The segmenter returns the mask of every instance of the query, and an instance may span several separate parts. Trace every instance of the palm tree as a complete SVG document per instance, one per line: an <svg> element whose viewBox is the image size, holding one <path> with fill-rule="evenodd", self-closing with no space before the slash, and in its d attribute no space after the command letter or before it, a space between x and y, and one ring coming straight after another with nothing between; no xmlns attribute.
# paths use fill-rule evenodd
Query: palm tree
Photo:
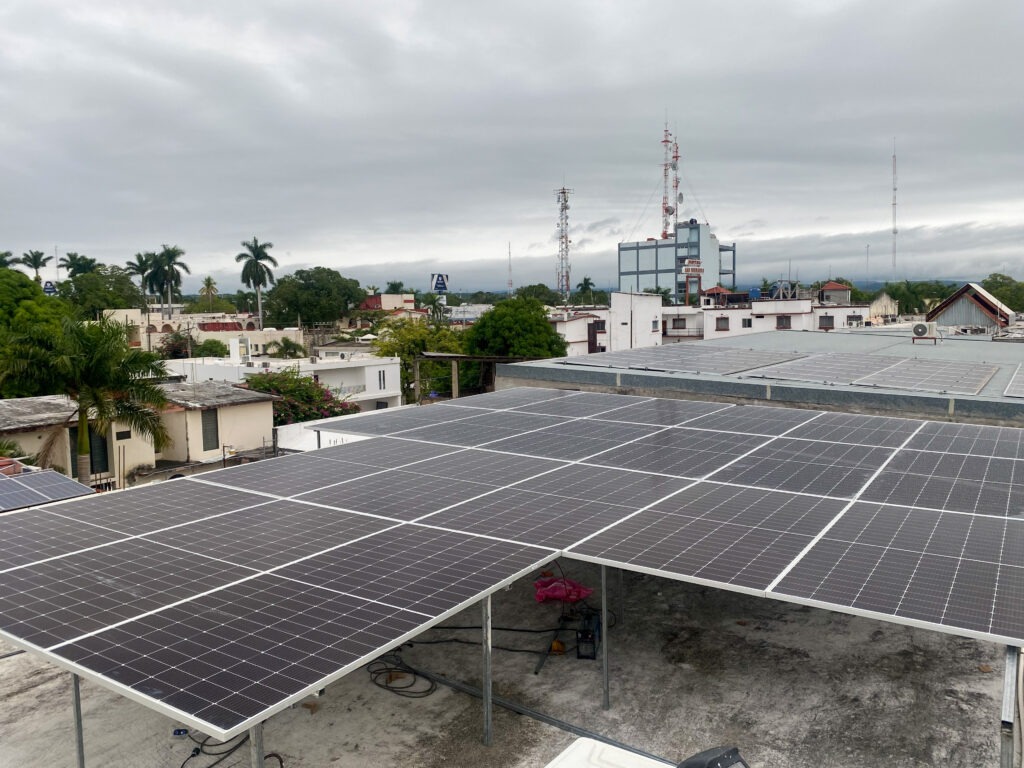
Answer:
<svg viewBox="0 0 1024 768"><path fill-rule="evenodd" d="M97 432L104 433L116 422L124 424L135 432L151 439L158 452L170 443L170 437L161 419L160 410L166 403L166 396L154 379L167 375L164 364L157 355L131 346L126 325L107 318L94 322L81 322L64 317L60 333L54 334L43 327L33 328L24 333L9 336L0 347L0 382L25 382L41 387L50 394L63 394L76 405L67 423L58 425L44 442L40 455L40 464L49 465L64 429L74 423L77 427L77 467L79 479L86 484L91 473L89 432L91 425Z"/></svg>
<svg viewBox="0 0 1024 768"><path fill-rule="evenodd" d="M259 330L263 329L262 288L275 282L273 274L267 263L277 268L278 262L267 251L273 247L273 243L267 242L262 243L254 236L251 242L242 241L241 245L247 250L236 255L236 263L244 262L241 274L241 279L246 286L256 291L257 297L258 322Z"/></svg>
<svg viewBox="0 0 1024 768"><path fill-rule="evenodd" d="M11 251L0 251L0 268L10 268L14 262L13 255Z"/></svg>
<svg viewBox="0 0 1024 768"><path fill-rule="evenodd" d="M589 276L584 276L580 283L576 285L577 290L580 295L589 293L590 297L590 303L593 304L593 291L595 284Z"/></svg>
<svg viewBox="0 0 1024 768"><path fill-rule="evenodd" d="M286 338L269 342L265 347L272 358L281 358L295 359L307 356L307 351L305 347L292 339Z"/></svg>
<svg viewBox="0 0 1024 768"><path fill-rule="evenodd" d="M59 258L57 266L66 270L69 279L84 274L94 272L99 267L97 260L74 252L67 252L64 257Z"/></svg>
<svg viewBox="0 0 1024 768"><path fill-rule="evenodd" d="M216 281L210 276L208 276L203 279L202 285L199 291L199 296L208 299L210 311L213 311L213 302L218 294L218 290L216 286Z"/></svg>
<svg viewBox="0 0 1024 768"><path fill-rule="evenodd" d="M152 270L156 256L155 252L135 253L134 259L126 262L126 272L131 276L140 278L140 288L145 303L144 310L148 309L148 298L149 289L148 278Z"/></svg>
<svg viewBox="0 0 1024 768"><path fill-rule="evenodd" d="M406 291L403 281L388 281L384 292L387 294L404 294Z"/></svg>
<svg viewBox="0 0 1024 768"><path fill-rule="evenodd" d="M380 291L379 287L375 285L367 285L365 289L368 295L372 296L378 294Z"/></svg>
<svg viewBox="0 0 1024 768"><path fill-rule="evenodd" d="M440 296L434 293L427 293L421 297L421 307L428 309L431 322L439 325L445 320L446 312L446 305Z"/></svg>
<svg viewBox="0 0 1024 768"><path fill-rule="evenodd" d="M168 317L170 316L170 306L172 302L172 290L180 287L182 279L181 273L191 274L190 269L180 258L185 254L184 250L175 245L171 246L165 244L161 246L161 251L155 254L149 278L149 287L161 295L161 302L166 296L166 309Z"/></svg>
<svg viewBox="0 0 1024 768"><path fill-rule="evenodd" d="M44 268L49 262L53 260L53 256L46 256L43 251L31 250L21 256L20 263L34 271L34 279L37 284L41 284L42 280L40 274L40 270Z"/></svg>

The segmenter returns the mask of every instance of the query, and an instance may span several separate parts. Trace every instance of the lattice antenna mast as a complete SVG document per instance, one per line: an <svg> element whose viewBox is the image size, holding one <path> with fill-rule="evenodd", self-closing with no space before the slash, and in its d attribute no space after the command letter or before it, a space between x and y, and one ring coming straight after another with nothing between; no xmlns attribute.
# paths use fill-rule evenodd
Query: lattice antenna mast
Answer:
<svg viewBox="0 0 1024 768"><path fill-rule="evenodd" d="M673 219L673 232L678 229L679 208L681 207L682 200L682 196L679 191L680 180L679 177L679 162L680 158L678 140L673 136L672 151L672 185L673 193L672 202L669 206Z"/></svg>
<svg viewBox="0 0 1024 768"><path fill-rule="evenodd" d="M558 292L562 294L564 305L568 307L570 294L570 272L569 249L570 244L568 219L569 203L569 195L574 191L563 187L555 191L559 209L559 216L557 229L559 246L556 279Z"/></svg>
<svg viewBox="0 0 1024 768"><path fill-rule="evenodd" d="M896 141L894 136L893 144L892 167L893 180L892 211L892 274L893 282L896 282L896 243L898 231L896 218L897 204L897 171L896 148Z"/></svg>
<svg viewBox="0 0 1024 768"><path fill-rule="evenodd" d="M512 298L514 290L512 275L512 263L511 244L509 241L508 246L508 282L507 289L508 297Z"/></svg>
<svg viewBox="0 0 1024 768"><path fill-rule="evenodd" d="M672 159L672 150L673 140L666 121L662 142L664 150L663 173L662 229L661 239L668 239L669 222L672 208L669 203L669 178Z"/></svg>

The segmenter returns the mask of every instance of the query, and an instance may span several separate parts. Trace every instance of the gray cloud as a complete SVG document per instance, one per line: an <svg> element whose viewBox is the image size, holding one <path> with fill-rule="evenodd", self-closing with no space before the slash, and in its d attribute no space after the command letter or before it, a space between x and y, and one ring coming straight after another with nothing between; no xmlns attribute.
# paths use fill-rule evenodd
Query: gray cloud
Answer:
<svg viewBox="0 0 1024 768"><path fill-rule="evenodd" d="M738 241L740 275L775 275L792 259L809 278L857 270L868 242L880 269L890 245L892 141L896 136L899 164L897 275L912 277L1020 272L1024 158L1018 147L1024 104L1014 94L1024 58L1015 36L1024 21L1024 6L999 0L889 3L861 0L831 3L738 1L683 8L668 2L617 4L525 2L503 7L467 2L296 3L265 7L250 3L122 4L16 0L0 10L0 250L75 250L115 264L164 242L181 244L193 269L192 288L210 273L228 290L239 282L233 256L252 234L276 242L281 274L312 263L331 266L368 284L394 279L425 285L430 272L443 268L467 288L504 288L509 241L521 282L554 281L556 187L572 187L573 276L588 274L601 285L615 281L615 243L660 232L661 132L666 113L681 145L685 216L709 221L723 242Z"/></svg>

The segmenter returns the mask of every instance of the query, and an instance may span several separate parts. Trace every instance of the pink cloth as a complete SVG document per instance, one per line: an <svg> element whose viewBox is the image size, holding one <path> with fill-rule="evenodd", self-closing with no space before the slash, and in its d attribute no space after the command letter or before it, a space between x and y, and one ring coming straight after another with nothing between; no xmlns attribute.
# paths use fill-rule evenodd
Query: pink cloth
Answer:
<svg viewBox="0 0 1024 768"><path fill-rule="evenodd" d="M535 598L537 602L543 602L551 600L556 600L568 603L574 603L585 599L593 593L592 589L570 579L561 577L547 577L534 582L535 590Z"/></svg>

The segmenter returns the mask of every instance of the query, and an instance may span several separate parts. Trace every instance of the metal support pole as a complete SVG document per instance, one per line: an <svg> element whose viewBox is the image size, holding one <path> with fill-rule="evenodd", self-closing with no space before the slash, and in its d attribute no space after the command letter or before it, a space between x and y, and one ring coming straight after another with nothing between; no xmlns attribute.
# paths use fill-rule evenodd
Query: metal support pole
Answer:
<svg viewBox="0 0 1024 768"><path fill-rule="evenodd" d="M1004 685L1001 715L1000 740L1000 768L1014 768L1014 740L1015 716L1018 692L1017 688L1020 648L1013 646L1007 646L1005 650Z"/></svg>
<svg viewBox="0 0 1024 768"><path fill-rule="evenodd" d="M458 361L452 359L451 364L452 390L452 398L456 400L459 396L459 380Z"/></svg>
<svg viewBox="0 0 1024 768"><path fill-rule="evenodd" d="M620 568L618 571L618 586L619 608L617 619L617 623L624 626L625 608L626 601L625 597L624 574L624 569Z"/></svg>
<svg viewBox="0 0 1024 768"><path fill-rule="evenodd" d="M600 640L602 659L603 697L603 709L608 710L610 706L609 679L607 616L608 618L607 601L607 566L601 565L601 613Z"/></svg>
<svg viewBox="0 0 1024 768"><path fill-rule="evenodd" d="M491 612L491 598L489 594L482 600L482 636L483 658L483 683L482 692L484 727L483 740L484 746L492 746L492 712L493 708L492 693L491 647L492 643Z"/></svg>
<svg viewBox="0 0 1024 768"><path fill-rule="evenodd" d="M249 728L250 753L251 764L252 768L264 768L263 722Z"/></svg>
<svg viewBox="0 0 1024 768"><path fill-rule="evenodd" d="M85 759L83 726L81 706L80 679L77 674L72 674L72 681L73 709L76 743L77 764L78 768L85 768Z"/></svg>
<svg viewBox="0 0 1024 768"><path fill-rule="evenodd" d="M420 367L420 360L418 357L413 360L413 377L414 399L414 403L418 405L421 399Z"/></svg>

